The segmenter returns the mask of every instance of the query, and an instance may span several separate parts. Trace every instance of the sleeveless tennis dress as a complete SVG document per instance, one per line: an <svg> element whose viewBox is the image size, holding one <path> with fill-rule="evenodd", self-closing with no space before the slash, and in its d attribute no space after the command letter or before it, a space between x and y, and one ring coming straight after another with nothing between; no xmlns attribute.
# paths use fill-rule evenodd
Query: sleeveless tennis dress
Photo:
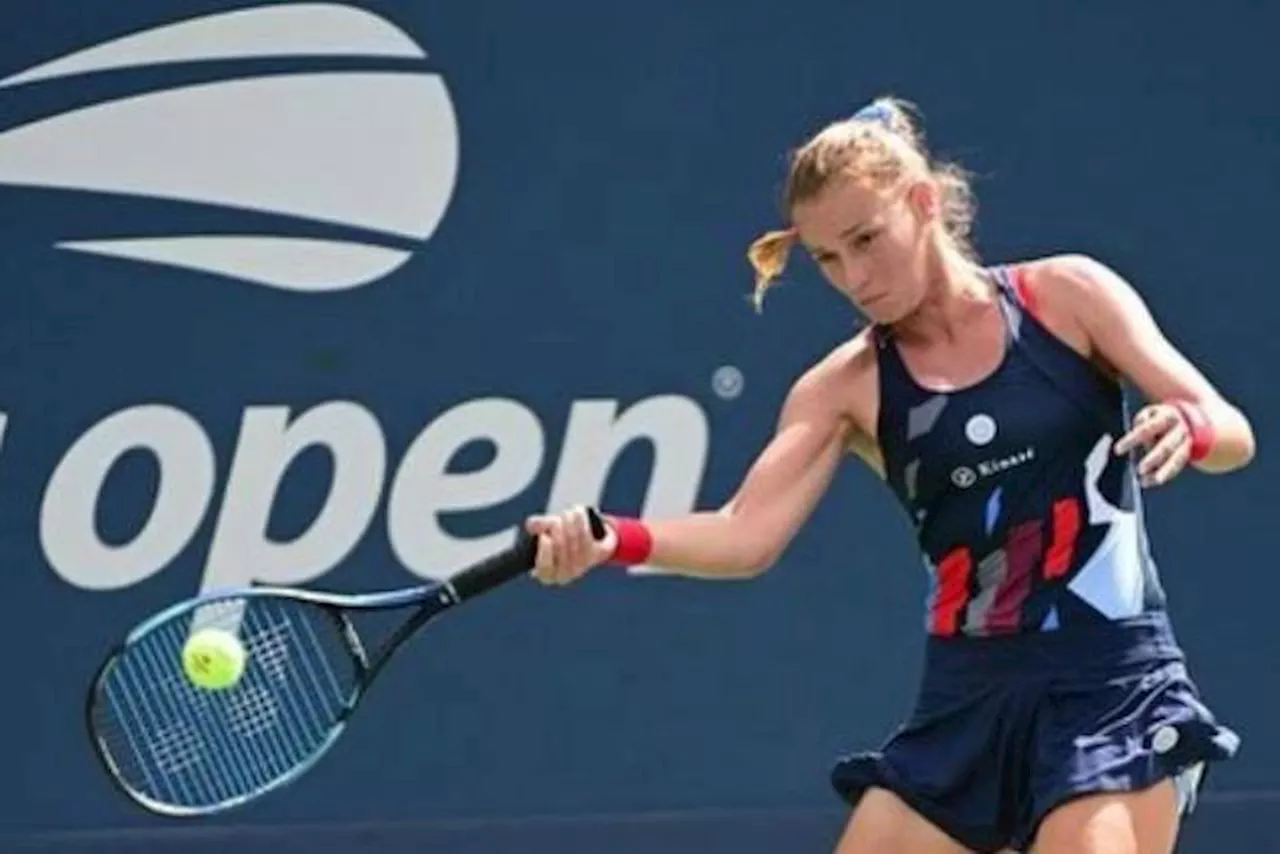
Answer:
<svg viewBox="0 0 1280 854"><path fill-rule="evenodd" d="M1051 809L1074 797L1092 792L1142 789L1170 776L1177 781L1184 811L1192 808L1206 763L1234 756L1240 740L1203 705L1171 627L1158 574L1146 537L1134 455L1116 456L1111 447L1127 430L1128 414L1121 387L1040 324L1016 266L990 268L1006 328L1005 354L995 372L970 387L942 394L915 383L887 329L875 328L880 394L878 433L888 484L913 522L931 581L927 606L925 667L914 712L879 751L842 758L831 774L834 787L853 805L868 786L886 787L963 845L979 852L1028 847L1040 822Z"/></svg>

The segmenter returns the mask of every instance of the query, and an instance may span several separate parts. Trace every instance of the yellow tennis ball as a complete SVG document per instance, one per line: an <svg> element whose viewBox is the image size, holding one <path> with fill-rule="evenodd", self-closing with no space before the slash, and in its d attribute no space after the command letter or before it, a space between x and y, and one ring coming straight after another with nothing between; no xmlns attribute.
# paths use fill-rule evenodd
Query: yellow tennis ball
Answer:
<svg viewBox="0 0 1280 854"><path fill-rule="evenodd" d="M243 674L246 661L245 649L238 638L231 632L216 628L205 628L197 631L188 638L182 650L182 664L185 673L194 684L207 690L219 690L234 686Z"/></svg>

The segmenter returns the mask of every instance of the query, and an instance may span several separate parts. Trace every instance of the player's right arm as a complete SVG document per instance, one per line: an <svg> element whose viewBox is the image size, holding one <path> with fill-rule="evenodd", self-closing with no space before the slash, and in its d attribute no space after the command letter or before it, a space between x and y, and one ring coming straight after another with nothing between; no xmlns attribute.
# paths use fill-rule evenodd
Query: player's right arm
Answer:
<svg viewBox="0 0 1280 854"><path fill-rule="evenodd" d="M848 414L848 361L829 357L802 376L787 394L774 435L750 467L734 495L719 510L696 512L677 517L643 520L651 539L651 550L644 562L681 575L703 578L742 578L762 573L783 553L824 493L847 447L861 447L854 437L859 432ZM613 532L599 543L591 539L584 507L557 514L529 518L526 529L539 536L538 563L534 576L545 583L568 583L611 556L616 543Z"/></svg>

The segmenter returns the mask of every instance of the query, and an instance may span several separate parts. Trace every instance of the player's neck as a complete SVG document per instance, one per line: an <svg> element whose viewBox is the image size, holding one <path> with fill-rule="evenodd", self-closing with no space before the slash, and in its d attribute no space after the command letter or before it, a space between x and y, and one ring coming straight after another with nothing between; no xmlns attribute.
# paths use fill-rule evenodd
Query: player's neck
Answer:
<svg viewBox="0 0 1280 854"><path fill-rule="evenodd" d="M953 344L963 336L966 327L971 328L975 320L989 310L995 298L994 290L983 269L957 254L943 252L930 264L924 299L913 313L901 322L895 330L897 338L919 345Z"/></svg>

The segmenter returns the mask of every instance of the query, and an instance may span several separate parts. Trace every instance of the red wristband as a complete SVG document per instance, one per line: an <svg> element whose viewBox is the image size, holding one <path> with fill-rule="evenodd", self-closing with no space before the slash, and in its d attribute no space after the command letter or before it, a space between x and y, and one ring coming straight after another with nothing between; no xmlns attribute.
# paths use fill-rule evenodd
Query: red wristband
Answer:
<svg viewBox="0 0 1280 854"><path fill-rule="evenodd" d="M625 517L605 516L617 537L617 544L611 559L616 562L629 565L643 563L649 556L652 550L652 536L647 526L639 519Z"/></svg>
<svg viewBox="0 0 1280 854"><path fill-rule="evenodd" d="M1168 402L1179 412L1187 426L1191 437L1190 460L1194 462L1203 459L1211 450L1215 440L1215 435L1213 425L1200 407L1194 403L1182 400L1173 400Z"/></svg>

